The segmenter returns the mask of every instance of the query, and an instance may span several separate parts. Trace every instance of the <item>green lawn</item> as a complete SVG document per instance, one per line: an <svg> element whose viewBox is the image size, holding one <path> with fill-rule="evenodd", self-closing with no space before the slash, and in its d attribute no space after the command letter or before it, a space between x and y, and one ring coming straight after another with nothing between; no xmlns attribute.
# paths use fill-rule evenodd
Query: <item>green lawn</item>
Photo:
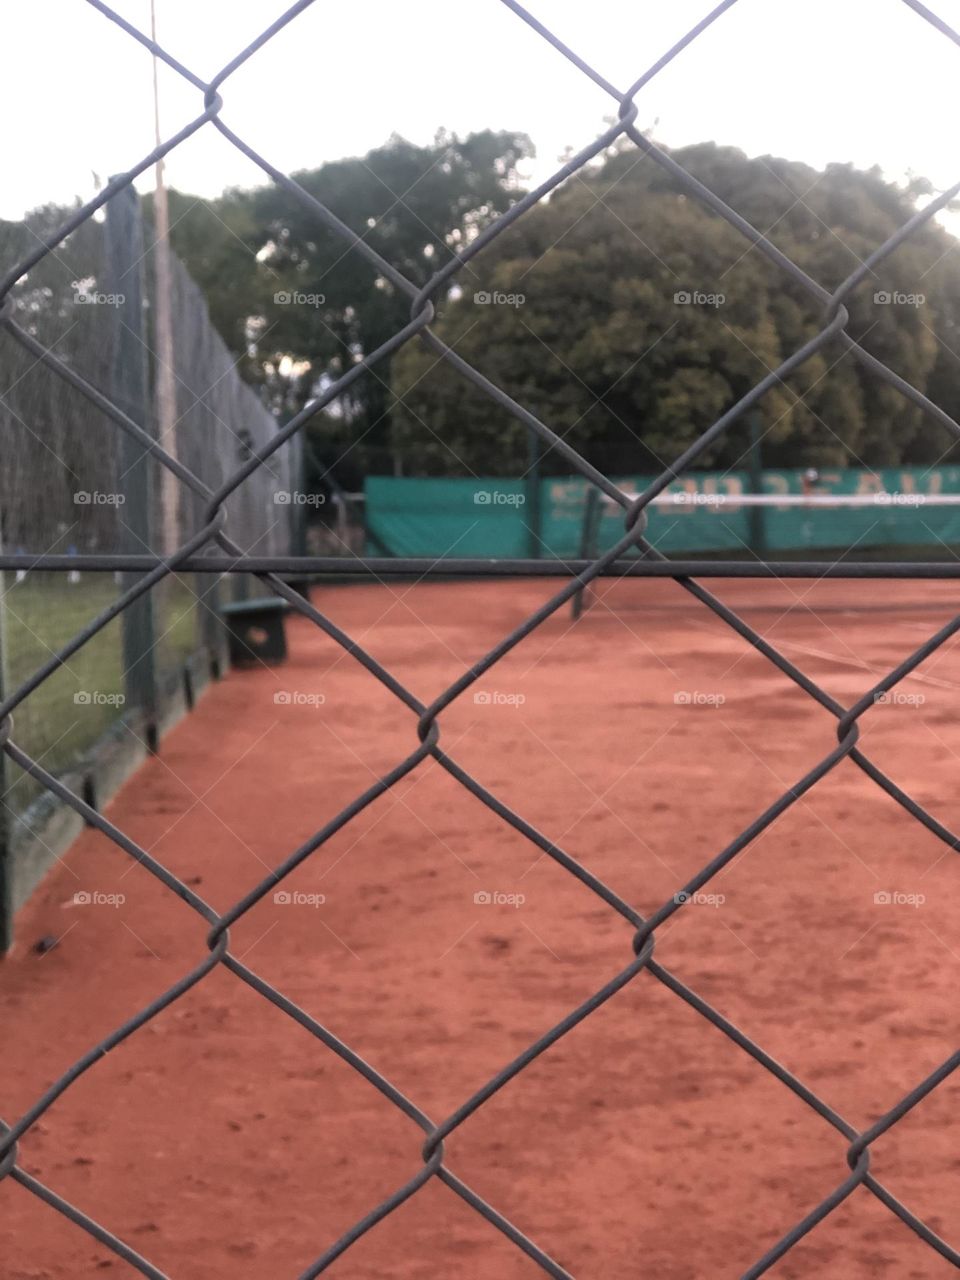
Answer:
<svg viewBox="0 0 960 1280"><path fill-rule="evenodd" d="M13 740L47 768L55 772L71 765L101 736L122 710L115 699L124 692L121 652L121 620L116 618L42 683L13 713ZM69 583L65 574L48 575L34 572L17 585L10 574L3 576L3 635L6 690L14 690L118 596L119 590L110 574L84 574L80 583ZM164 581L153 592L157 635L156 656L159 672L179 666L196 647L196 603L186 582ZM19 812L39 793L40 787L10 764L8 806ZM89 700L76 701L76 694L89 695Z"/></svg>

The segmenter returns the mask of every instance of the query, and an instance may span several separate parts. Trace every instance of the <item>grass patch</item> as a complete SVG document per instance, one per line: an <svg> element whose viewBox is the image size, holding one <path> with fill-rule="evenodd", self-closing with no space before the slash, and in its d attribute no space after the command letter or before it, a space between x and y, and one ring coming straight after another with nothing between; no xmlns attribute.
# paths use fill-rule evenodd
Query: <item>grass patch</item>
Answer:
<svg viewBox="0 0 960 1280"><path fill-rule="evenodd" d="M74 765L125 709L117 700L125 694L122 655L122 619L114 619L35 689L13 712L13 741L51 772L61 771ZM66 574L31 574L21 583L13 583L11 575L3 575L5 592L2 600L4 661L6 690L15 690L117 598L120 590L110 574L84 574L79 583L70 583ZM157 641L155 655L160 673L180 666L197 647L196 600L187 585L171 579L153 589ZM10 763L5 804L18 813L40 792L40 786ZM90 694L90 701L76 701L77 694Z"/></svg>

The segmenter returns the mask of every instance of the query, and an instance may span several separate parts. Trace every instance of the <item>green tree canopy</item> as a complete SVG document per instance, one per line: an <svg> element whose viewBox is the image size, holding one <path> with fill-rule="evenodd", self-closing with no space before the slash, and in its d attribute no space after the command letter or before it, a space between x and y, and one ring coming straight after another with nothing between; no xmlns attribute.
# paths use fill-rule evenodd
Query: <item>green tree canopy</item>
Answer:
<svg viewBox="0 0 960 1280"><path fill-rule="evenodd" d="M606 472L616 474L654 470L673 459L759 380L824 326L823 311L809 294L717 215L691 196L660 166L632 148L615 150L591 172L577 176L497 238L460 277L462 289L447 296L434 329L444 342ZM674 152L674 158L741 214L824 287L833 290L915 212L925 184L903 189L849 165L830 165L825 172L774 157L751 159L734 149L707 143ZM944 455L952 439L891 388L867 372L836 343L825 348L761 402L766 465L885 465L958 460ZM955 417L959 417L960 264L956 241L935 223L916 233L859 286L849 303L851 336ZM409 474L517 474L527 465L527 430L417 341L393 360L393 443ZM742 466L748 428L741 421L698 460L709 466ZM547 471L566 471L570 466L554 451L544 459ZM507 301L477 302L477 293L505 296Z"/></svg>
<svg viewBox="0 0 960 1280"><path fill-rule="evenodd" d="M272 184L249 190L232 189L216 200L204 201L174 191L170 193L171 238L174 249L207 296L214 325L242 361L243 375L266 388L275 407L290 412L409 322L411 302L313 212L281 186ZM411 281L421 285L461 247L508 207L520 190L516 166L534 150L524 134L486 131L463 138L441 131L431 146L417 146L397 137L361 158L345 159L292 175L298 183ZM342 483L356 484L367 469L390 470L389 360L356 382L350 394L311 424L310 439L323 466L332 466Z"/></svg>

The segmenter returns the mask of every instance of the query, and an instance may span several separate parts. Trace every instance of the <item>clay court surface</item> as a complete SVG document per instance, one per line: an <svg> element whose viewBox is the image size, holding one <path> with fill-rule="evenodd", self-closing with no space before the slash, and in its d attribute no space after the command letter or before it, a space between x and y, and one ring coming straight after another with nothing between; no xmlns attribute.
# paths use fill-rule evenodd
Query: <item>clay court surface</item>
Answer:
<svg viewBox="0 0 960 1280"><path fill-rule="evenodd" d="M281 886L294 901L263 900L231 929L231 951L334 1032L439 1122L513 1057L630 962L632 929L613 911L428 760L312 856ZM23 1167L120 1236L175 1280L292 1280L352 1224L418 1171L423 1134L347 1064L221 967L82 1076L20 1143ZM845 1140L713 1026L644 973L504 1088L446 1141L448 1166L580 1280L736 1278L846 1177ZM501 798L644 913L655 909L836 744L835 720L674 583L603 586L576 626L565 607L499 664L441 716L441 746ZM859 1127L869 1126L956 1049L960 976L960 865L953 854L846 760L703 890L724 901L688 904L657 933L656 957ZM109 807L107 816L221 911L417 743L415 717L306 620L294 619L286 666L233 673L208 693ZM206 956L205 923L102 835L88 831L18 917L18 946L1 966L0 1115L13 1120L84 1052ZM846 705L960 608L956 584L717 582L716 593ZM548 582L489 582L316 589L313 600L427 703L557 588ZM531 1280L543 1272L436 1179L334 1263L330 1276L360 1278ZM898 688L913 698L873 708L861 720L864 751L954 831L960 829L960 649L952 640ZM768 1274L779 1278L945 1280L957 1273L862 1188ZM955 1248L960 1237L959 1079L954 1075L873 1146L873 1172ZM9 1179L0 1188L0 1250L4 1280L52 1280L136 1272ZM76 892L124 895L123 905L73 905ZM475 902L475 895L522 895L522 902ZM61 939L45 956L32 947L45 934ZM319 698L275 702L278 691ZM876 903L878 891L915 901Z"/></svg>

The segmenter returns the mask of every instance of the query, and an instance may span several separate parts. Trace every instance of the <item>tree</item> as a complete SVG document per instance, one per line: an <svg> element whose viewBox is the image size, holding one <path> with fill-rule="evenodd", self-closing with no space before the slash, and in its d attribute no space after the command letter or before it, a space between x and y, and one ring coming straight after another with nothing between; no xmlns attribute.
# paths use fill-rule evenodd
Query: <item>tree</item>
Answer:
<svg viewBox="0 0 960 1280"><path fill-rule="evenodd" d="M499 236L473 263L479 281L450 294L433 329L442 340L608 474L661 470L755 384L824 326L824 311L804 289L652 160L631 147L613 149L597 167L574 178ZM915 212L923 183L901 190L879 174L833 164L824 172L773 157L753 158L709 142L674 152L674 159L744 216L811 276L831 291ZM890 465L939 459L952 439L900 395L863 368L835 341L761 400L766 465ZM931 391L949 414L960 414L955 335L960 324L960 259L952 252L958 243L936 224L918 231L858 287L848 303L850 334L914 386ZM419 343L407 346L393 363L393 443L411 473L517 474L527 466L527 429ZM747 427L740 421L702 453L697 465L743 466ZM543 460L547 472L568 472L569 464L554 449ZM496 300L477 303L478 291Z"/></svg>
<svg viewBox="0 0 960 1280"><path fill-rule="evenodd" d="M206 294L214 324L240 358L245 377L264 386L276 408L288 415L409 322L411 301L287 190L273 184L251 190L233 190L210 202L171 192L172 246ZM534 149L524 134L486 131L461 138L441 131L431 146L417 146L397 137L363 157L336 161L293 175L298 183L416 285L422 285L458 250L521 194L516 168ZM323 468L332 467L341 484L356 485L367 469L391 469L389 361L382 362L310 426L311 445Z"/></svg>

